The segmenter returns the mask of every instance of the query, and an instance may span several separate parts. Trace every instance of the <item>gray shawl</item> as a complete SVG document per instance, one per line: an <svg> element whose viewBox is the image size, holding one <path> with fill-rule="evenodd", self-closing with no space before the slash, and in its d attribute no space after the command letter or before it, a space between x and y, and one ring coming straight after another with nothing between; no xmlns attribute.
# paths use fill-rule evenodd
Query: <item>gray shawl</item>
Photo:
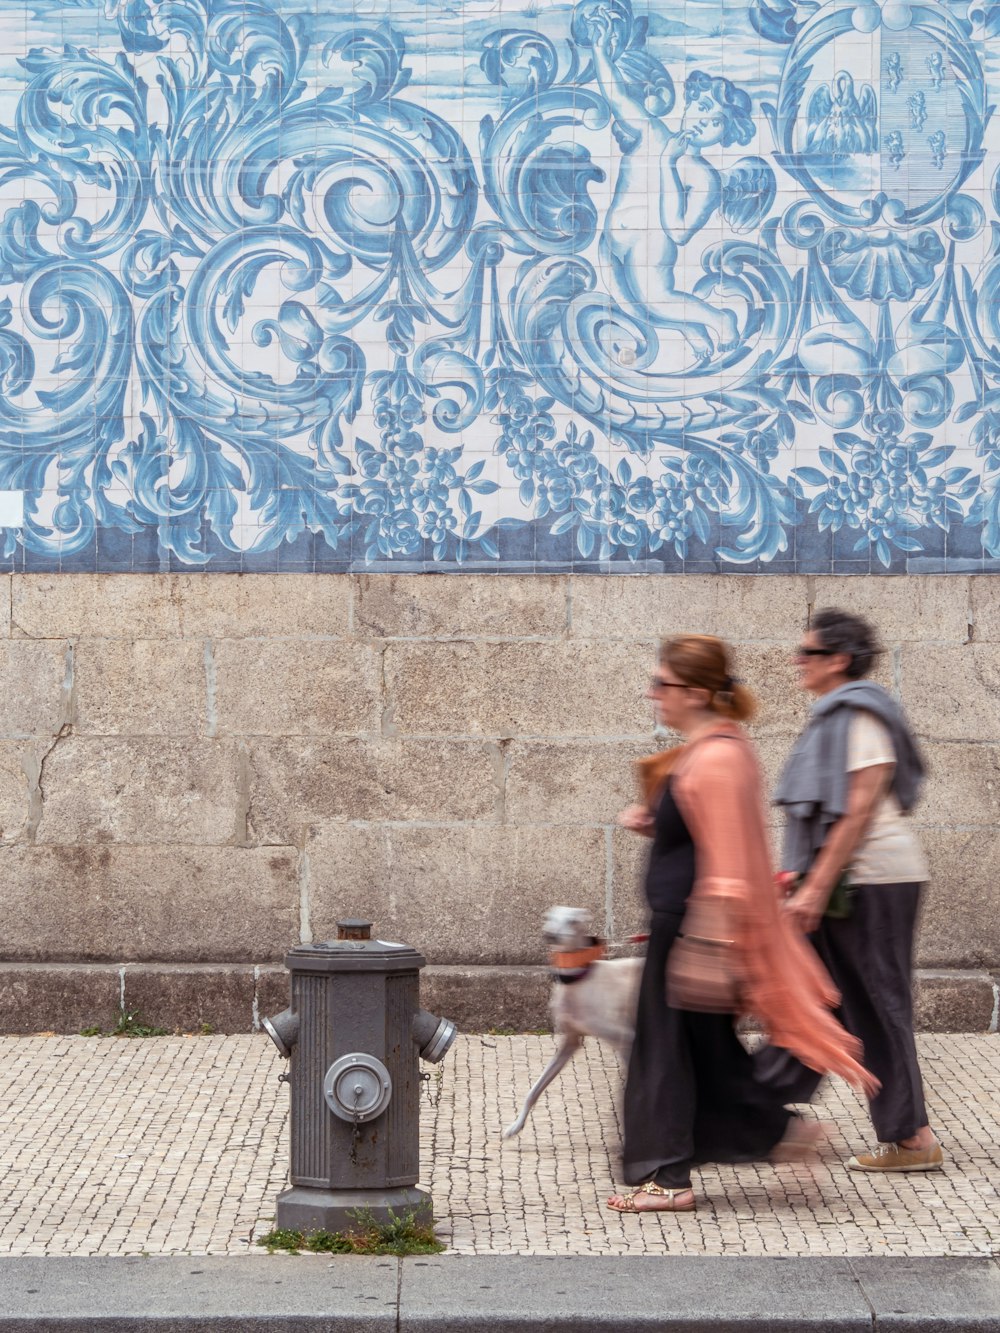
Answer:
<svg viewBox="0 0 1000 1333"><path fill-rule="evenodd" d="M890 788L904 812L914 808L926 767L901 709L881 686L866 680L852 681L821 697L813 707L810 721L791 752L775 791L774 804L784 807L786 822L782 869L800 872L806 871L828 835L830 827L847 812L849 778L846 767L849 726L857 709L872 713L889 731L897 759Z"/></svg>

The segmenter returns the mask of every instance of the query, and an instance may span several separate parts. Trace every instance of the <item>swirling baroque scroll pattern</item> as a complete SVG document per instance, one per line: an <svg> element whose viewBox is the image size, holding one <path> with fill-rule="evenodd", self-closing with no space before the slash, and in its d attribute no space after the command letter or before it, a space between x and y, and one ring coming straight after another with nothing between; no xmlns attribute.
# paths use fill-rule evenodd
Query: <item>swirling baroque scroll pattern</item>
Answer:
<svg viewBox="0 0 1000 1333"><path fill-rule="evenodd" d="M558 39L531 25L493 29L477 41L475 77L495 94L474 146L411 86L411 52L392 22L345 20L339 36L315 43L307 16L284 16L263 0L107 0L119 51L34 47L21 61L24 82L13 123L0 134L0 487L25 491L26 525L5 546L65 558L91 548L98 530L157 531L161 551L192 567L228 551L267 552L310 532L347 561L502 561L506 532L533 525L585 562L709 553L722 565L774 561L797 524L851 533L852 551L887 566L930 549L932 531L980 533L983 552L1000 559L1000 243L986 255L987 206L1000 213L1000 180L982 187L990 108L979 53L998 29L995 9L867 0L752 0L748 18L774 55L773 103L709 69L690 70L680 87L627 0L580 0ZM871 82L841 70L832 53L850 47L871 57Z"/></svg>

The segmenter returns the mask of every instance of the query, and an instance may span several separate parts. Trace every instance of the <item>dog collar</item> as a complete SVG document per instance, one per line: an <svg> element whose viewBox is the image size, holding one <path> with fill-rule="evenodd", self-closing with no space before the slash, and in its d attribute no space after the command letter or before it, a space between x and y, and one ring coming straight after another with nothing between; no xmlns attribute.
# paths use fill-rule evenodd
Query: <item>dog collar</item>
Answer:
<svg viewBox="0 0 1000 1333"><path fill-rule="evenodd" d="M553 951L550 955L550 970L554 978L566 985L580 980L588 973L594 962L605 959L607 954L606 942L595 939L592 944L584 948L570 951Z"/></svg>

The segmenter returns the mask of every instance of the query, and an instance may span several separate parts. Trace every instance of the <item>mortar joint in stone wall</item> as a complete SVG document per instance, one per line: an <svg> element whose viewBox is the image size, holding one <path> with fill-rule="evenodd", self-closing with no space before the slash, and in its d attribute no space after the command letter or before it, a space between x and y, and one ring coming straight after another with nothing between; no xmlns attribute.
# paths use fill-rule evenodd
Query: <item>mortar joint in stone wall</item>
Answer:
<svg viewBox="0 0 1000 1333"><path fill-rule="evenodd" d="M300 943L305 944L311 943L313 939L311 919L310 882L310 862L308 850L304 845L299 851L298 868Z"/></svg>
<svg viewBox="0 0 1000 1333"><path fill-rule="evenodd" d="M217 735L218 724L217 703L217 671L214 650L214 640L207 638L204 645L204 661L206 692L206 720L208 737L213 738Z"/></svg>

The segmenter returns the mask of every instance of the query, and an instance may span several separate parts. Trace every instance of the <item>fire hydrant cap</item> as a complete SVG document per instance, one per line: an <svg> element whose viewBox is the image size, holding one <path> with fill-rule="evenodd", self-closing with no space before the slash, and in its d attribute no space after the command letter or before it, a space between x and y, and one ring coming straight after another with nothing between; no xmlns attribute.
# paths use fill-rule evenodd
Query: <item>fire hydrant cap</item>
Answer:
<svg viewBox="0 0 1000 1333"><path fill-rule="evenodd" d="M417 971L427 965L424 956L406 944L374 939L335 939L294 946L286 955L285 964L290 972L324 972L365 971L386 973Z"/></svg>

